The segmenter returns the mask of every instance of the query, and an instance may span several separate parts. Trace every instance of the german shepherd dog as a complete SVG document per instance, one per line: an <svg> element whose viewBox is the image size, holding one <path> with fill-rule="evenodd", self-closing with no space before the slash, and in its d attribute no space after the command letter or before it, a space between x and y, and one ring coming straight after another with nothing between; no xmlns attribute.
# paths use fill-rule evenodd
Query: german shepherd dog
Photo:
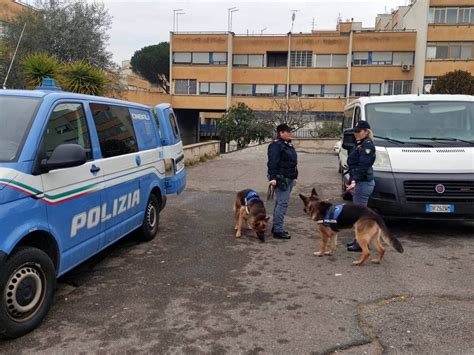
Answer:
<svg viewBox="0 0 474 355"><path fill-rule="evenodd" d="M261 242L265 242L265 232L269 217L267 218L264 203L252 189L246 189L237 193L234 204L236 238L241 238L241 231L244 220L246 221L249 228L250 229L255 231L257 236ZM249 194L253 195L251 199L247 200Z"/></svg>
<svg viewBox="0 0 474 355"><path fill-rule="evenodd" d="M335 224L328 226L322 223L328 210L332 207L332 203L320 199L314 187L311 196L307 197L301 194L299 195L304 204L304 212L310 216L312 220L318 221L317 228L320 234L321 242L319 250L313 254L317 256L330 255L336 251L337 233L340 229L345 229L354 228L356 239L362 250L362 254L360 258L352 263L355 265L362 265L368 258L370 254L368 246L372 242L379 255L371 261L376 264L380 263L384 255L385 249L381 242L382 239L400 253L404 251L402 245L395 237L391 236L382 217L367 207L354 205L345 205Z"/></svg>

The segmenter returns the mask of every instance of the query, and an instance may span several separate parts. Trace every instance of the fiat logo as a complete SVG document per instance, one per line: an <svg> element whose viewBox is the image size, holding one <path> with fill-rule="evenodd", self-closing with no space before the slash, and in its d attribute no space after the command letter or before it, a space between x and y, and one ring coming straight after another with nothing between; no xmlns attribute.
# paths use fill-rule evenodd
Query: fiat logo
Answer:
<svg viewBox="0 0 474 355"><path fill-rule="evenodd" d="M443 194L445 191L445 186L443 184L439 184L435 186L435 191L439 194Z"/></svg>

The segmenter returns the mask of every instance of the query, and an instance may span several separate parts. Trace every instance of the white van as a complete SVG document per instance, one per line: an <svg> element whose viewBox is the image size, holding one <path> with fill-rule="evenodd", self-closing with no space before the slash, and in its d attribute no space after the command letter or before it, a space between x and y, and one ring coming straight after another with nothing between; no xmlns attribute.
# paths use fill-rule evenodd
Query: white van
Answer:
<svg viewBox="0 0 474 355"><path fill-rule="evenodd" d="M374 168L376 186L369 202L370 207L388 217L474 220L474 97L461 95L399 95L395 96L362 97L345 106L345 115L343 123L344 141L339 157L343 172L343 180L347 178L347 154L351 147L353 139L351 130L358 121L363 120L369 122L374 133L377 157Z"/></svg>

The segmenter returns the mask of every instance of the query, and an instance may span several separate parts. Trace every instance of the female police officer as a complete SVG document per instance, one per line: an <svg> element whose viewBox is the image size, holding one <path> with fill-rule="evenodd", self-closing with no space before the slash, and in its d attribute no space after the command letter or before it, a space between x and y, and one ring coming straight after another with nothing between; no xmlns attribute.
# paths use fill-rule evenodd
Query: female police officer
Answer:
<svg viewBox="0 0 474 355"><path fill-rule="evenodd" d="M376 150L373 142L373 134L367 121L359 121L354 128L354 134L356 141L356 145L349 154L347 161L350 174L350 184L347 188L347 191L352 191L353 204L358 205L367 206L369 198L373 191L375 186L374 176L372 167L376 158ZM348 251L359 251L361 250L356 240L348 244Z"/></svg>
<svg viewBox="0 0 474 355"><path fill-rule="evenodd" d="M277 128L277 139L268 146L268 176L270 183L275 189L276 196L273 217L273 226L272 230L274 238L283 239L291 239L290 235L284 229L284 218L287 211L290 194L293 187L296 183L298 175L297 164L297 153L291 141L291 133L292 129L286 124L280 124Z"/></svg>

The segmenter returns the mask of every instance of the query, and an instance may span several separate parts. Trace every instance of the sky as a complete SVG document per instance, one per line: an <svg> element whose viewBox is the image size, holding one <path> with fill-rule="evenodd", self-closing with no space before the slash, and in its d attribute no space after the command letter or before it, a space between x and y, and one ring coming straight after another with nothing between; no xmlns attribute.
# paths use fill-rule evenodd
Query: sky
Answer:
<svg viewBox="0 0 474 355"><path fill-rule="evenodd" d="M173 9L183 9L184 14L179 16L178 23L178 31L227 31L228 21L228 8L236 6L239 10L233 13L232 30L238 34L252 33L259 34L264 29L263 34L281 34L289 32L291 25L291 10L297 10L294 26L294 32L310 32L313 26L317 30L334 30L339 14L343 20L354 18L354 21L363 22L364 27L374 27L376 15L407 4L408 0L348 0L272 1L268 0L252 1L238 1L222 0L218 1L204 0L171 1L165 0L102 0L113 19L110 35L109 51L113 52L113 60L118 63L131 58L135 51L145 46L169 40L169 33L173 28Z"/></svg>

